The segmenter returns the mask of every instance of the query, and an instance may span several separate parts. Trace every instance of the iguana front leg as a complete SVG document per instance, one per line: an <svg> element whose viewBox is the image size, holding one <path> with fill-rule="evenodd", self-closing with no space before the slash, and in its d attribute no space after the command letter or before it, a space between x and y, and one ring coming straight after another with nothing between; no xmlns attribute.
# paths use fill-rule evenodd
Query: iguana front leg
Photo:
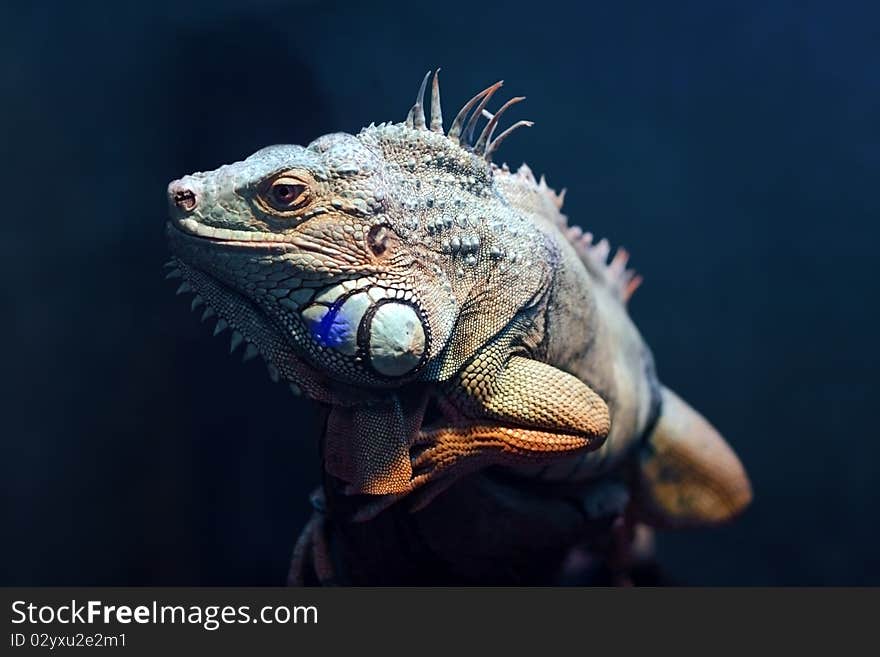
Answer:
<svg viewBox="0 0 880 657"><path fill-rule="evenodd" d="M461 374L451 389L448 400L462 415L454 425L420 432L414 451L412 489L421 489L413 500L413 510L421 508L462 476L492 465L515 465L545 462L579 451L590 451L601 446L610 428L610 416L608 406L594 391L576 377L544 363L517 355L509 357L506 362L499 362L497 352L489 351L478 356Z"/></svg>
<svg viewBox="0 0 880 657"><path fill-rule="evenodd" d="M495 350L488 350L480 354L462 371L450 394L451 402L459 407L467 418L491 418L506 424L544 429L554 433L578 435L580 448L597 448L604 440L610 428L610 414L606 403L588 386L579 379L550 365L519 355L513 355L502 361ZM548 443L542 451L555 451Z"/></svg>
<svg viewBox="0 0 880 657"><path fill-rule="evenodd" d="M540 463L579 451L597 449L604 441L610 428L610 417L607 405L592 389L575 377L549 365L522 356L500 357L497 350L488 350L472 361L460 375L446 385L443 401L452 420L450 425L423 429L414 433L410 453L410 479L405 488L367 505L357 516L358 521L368 519L399 499L413 492L413 511L422 508L461 477L492 465L511 465ZM387 417L382 432L386 436L390 425Z"/></svg>

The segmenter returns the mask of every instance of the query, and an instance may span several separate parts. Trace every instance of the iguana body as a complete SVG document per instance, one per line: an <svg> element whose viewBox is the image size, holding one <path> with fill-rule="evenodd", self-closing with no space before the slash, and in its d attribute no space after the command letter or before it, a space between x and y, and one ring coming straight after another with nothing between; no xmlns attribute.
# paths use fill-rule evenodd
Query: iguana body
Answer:
<svg viewBox="0 0 880 657"><path fill-rule="evenodd" d="M175 256L173 275L218 317L218 329L233 328L233 348L246 341L246 356L261 354L272 375L330 408L322 447L330 516L322 505L297 547L293 581L525 581L528 569L549 576L569 548L582 543L598 546L616 518L675 526L720 522L743 509L750 496L748 481L734 454L707 422L658 383L651 355L624 308L637 283L621 250L608 264L608 245L569 227L560 210L562 200L524 166L515 173L491 163L491 155L510 130L492 139L498 118L516 99L491 116L483 108L500 83L474 96L444 133L435 73L430 127L421 108L425 83L405 123L371 126L355 136L340 133L323 136L308 146L274 146L212 172L192 174L169 185L173 216L167 229ZM475 140L474 127L483 114L489 121Z"/></svg>

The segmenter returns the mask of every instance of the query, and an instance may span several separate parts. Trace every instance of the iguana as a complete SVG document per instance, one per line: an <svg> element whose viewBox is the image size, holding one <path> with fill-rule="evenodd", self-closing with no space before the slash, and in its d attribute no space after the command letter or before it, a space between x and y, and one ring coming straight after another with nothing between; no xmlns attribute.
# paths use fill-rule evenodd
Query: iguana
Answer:
<svg viewBox="0 0 880 657"><path fill-rule="evenodd" d="M626 303L642 279L627 268L628 254L620 248L609 262L609 245L570 225L561 211L563 199L524 165L515 172L491 162L496 149L515 129L533 125L522 120L496 135L500 117L523 97L511 98L493 114L485 108L503 82L491 85L467 101L444 131L437 71L433 75L429 121L424 112L427 74L404 123L372 124L357 134L329 133L306 146L280 145L264 148L242 161L184 177L169 184L171 278L183 278L178 293L193 292L192 309L205 305L204 318L217 317L215 333L231 329L232 351L244 344L244 358L263 357L271 377L329 408L322 443L325 484L312 499L317 511L296 545L292 583L551 582L570 549L583 545L609 559L632 538L636 522L655 527L701 526L722 522L738 514L751 500L750 484L737 457L711 425L657 380L652 355L627 313Z"/></svg>

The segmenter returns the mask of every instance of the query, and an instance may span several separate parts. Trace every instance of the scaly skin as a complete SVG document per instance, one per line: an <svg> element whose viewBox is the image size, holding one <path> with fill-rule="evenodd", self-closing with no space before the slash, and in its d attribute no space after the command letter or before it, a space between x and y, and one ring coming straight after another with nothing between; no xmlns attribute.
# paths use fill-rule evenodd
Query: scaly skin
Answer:
<svg viewBox="0 0 880 657"><path fill-rule="evenodd" d="M516 174L490 160L507 131L492 140L497 119L517 98L493 115L483 109L500 83L476 95L444 134L435 73L430 129L422 108L424 82L406 123L370 126L357 135L329 134L307 146L269 146L243 161L174 181L169 187L172 214L167 230L174 256L172 273L218 323L233 330L233 349L244 343L246 357L262 355L273 378L330 407L323 444L326 495L333 507L329 524L322 495L315 496L318 511L297 546L291 580L369 582L431 579L423 574L389 575L387 562L378 576L371 541L390 553L410 539L387 539L362 528L402 522L429 554L446 564L451 581L502 580L484 561L514 562L518 553L558 561L570 546L595 540L596 519L625 517L658 525L683 526L721 522L742 510L751 494L740 462L710 425L658 383L651 355L624 308L639 279L626 269L622 250L607 264L608 246L567 225L558 196L524 166ZM447 545L440 529L457 516L463 518L454 531L470 537L469 547ZM579 513L548 530L545 518L566 519L573 498ZM488 532L507 537L504 550L485 543ZM475 141L471 132L482 115L490 120Z"/></svg>

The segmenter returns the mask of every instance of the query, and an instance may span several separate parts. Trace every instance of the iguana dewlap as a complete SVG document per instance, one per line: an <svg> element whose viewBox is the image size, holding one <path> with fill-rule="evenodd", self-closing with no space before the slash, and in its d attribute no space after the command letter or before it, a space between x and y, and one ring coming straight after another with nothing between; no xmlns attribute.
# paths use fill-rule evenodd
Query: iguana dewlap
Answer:
<svg viewBox="0 0 880 657"><path fill-rule="evenodd" d="M626 268L627 254L620 249L609 262L609 245L569 225L561 212L562 198L523 166L515 173L490 161L500 142L525 120L495 135L500 116L520 98L509 100L492 116L484 108L501 83L490 86L467 103L444 132L436 73L428 124L422 106L427 76L405 123L372 125L355 135L338 133L322 136L307 146L281 145L263 149L243 161L182 178L170 184L171 219L166 227L174 257L171 276L182 278L181 291L194 291L193 308L205 304L205 318L217 316L216 332L231 329L233 350L243 344L245 357L262 356L272 377L330 407L322 448L328 496L337 501L334 521L350 528L388 514L420 525L418 533L445 562L506 558L480 532L492 532L515 558L541 542L567 549L583 538L578 525L609 513L659 526L693 526L723 522L750 502L750 485L737 457L708 422L658 382L650 352L626 311L626 302L641 280ZM325 553L313 558L317 571L330 569L326 531L315 524L301 541L300 551ZM564 517L554 506L575 499L582 514L561 528L521 533L521 527ZM469 546L444 545L438 527L454 526L456 513L471 524L457 531L473 533ZM354 531L343 543L370 541L369 533Z"/></svg>

